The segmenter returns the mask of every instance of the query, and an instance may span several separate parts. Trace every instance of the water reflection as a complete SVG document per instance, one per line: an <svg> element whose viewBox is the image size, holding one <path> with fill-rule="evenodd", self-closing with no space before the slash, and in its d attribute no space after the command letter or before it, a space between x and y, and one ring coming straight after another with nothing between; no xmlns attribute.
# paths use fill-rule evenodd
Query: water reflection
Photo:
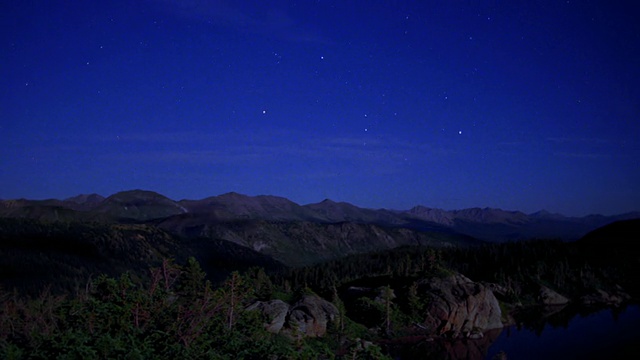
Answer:
<svg viewBox="0 0 640 360"><path fill-rule="evenodd" d="M500 352L506 353L509 359L605 359L626 358L620 356L633 347L637 353L640 340L640 305L631 305L619 308L598 309L579 307L572 307L546 317L542 321L533 314L520 314L531 315L520 318L517 326L507 327L490 348L485 359L490 359Z"/></svg>
<svg viewBox="0 0 640 360"><path fill-rule="evenodd" d="M427 337L403 339L402 343L391 346L387 348L389 354L395 359L439 359L448 360L467 359L472 360L479 359L484 359L490 347L496 341L503 329L496 329L485 333L483 338L479 339L470 339L448 340L434 339Z"/></svg>
<svg viewBox="0 0 640 360"><path fill-rule="evenodd" d="M453 341L433 340L426 337L417 337L406 339L400 344L387 346L388 353L395 359L491 360L496 359L590 359L617 358L626 351L633 349L637 352L640 346L640 305L631 305L621 308L599 309L579 307L551 307L534 309L521 312L515 315L517 324L488 332L481 340L463 339Z"/></svg>

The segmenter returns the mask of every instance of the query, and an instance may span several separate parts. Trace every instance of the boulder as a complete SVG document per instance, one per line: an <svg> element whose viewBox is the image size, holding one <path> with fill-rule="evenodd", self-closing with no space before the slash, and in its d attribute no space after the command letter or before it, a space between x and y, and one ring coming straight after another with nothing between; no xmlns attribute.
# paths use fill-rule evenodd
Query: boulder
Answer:
<svg viewBox="0 0 640 360"><path fill-rule="evenodd" d="M544 305L563 305L568 304L570 300L562 295L547 287L541 285L539 291L538 300Z"/></svg>
<svg viewBox="0 0 640 360"><path fill-rule="evenodd" d="M422 297L427 299L425 319L422 324L434 335L446 335L452 337L460 337L479 336L476 334L492 329L498 329L503 327L501 310L498 301L491 290L483 284L474 282L459 273L445 278L436 278L422 281L419 287Z"/></svg>
<svg viewBox="0 0 640 360"><path fill-rule="evenodd" d="M326 334L328 323L335 320L339 313L338 309L331 303L315 295L305 295L297 302L292 306L280 300L263 301L259 301L247 307L247 310L260 311L265 318L265 326L266 330L272 333L284 333L294 337L321 337Z"/></svg>
<svg viewBox="0 0 640 360"><path fill-rule="evenodd" d="M256 310L261 312L267 320L265 324L266 330L272 333L278 333L283 328L290 306L282 300L272 300L268 301L259 301L247 307L247 310Z"/></svg>
<svg viewBox="0 0 640 360"><path fill-rule="evenodd" d="M307 337L323 337L327 330L327 326L330 321L334 321L339 314L338 309L331 303L315 295L305 295L290 310L287 324L288 328L292 330L295 335Z"/></svg>

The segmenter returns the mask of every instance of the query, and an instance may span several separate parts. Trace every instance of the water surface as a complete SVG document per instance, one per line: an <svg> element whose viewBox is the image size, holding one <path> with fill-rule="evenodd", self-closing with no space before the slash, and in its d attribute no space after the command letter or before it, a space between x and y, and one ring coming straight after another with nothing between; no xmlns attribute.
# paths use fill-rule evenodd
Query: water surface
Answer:
<svg viewBox="0 0 640 360"><path fill-rule="evenodd" d="M630 354L640 354L640 305L630 305L620 308L596 309L574 308L546 308L519 314L517 324L485 333L484 338L479 340L462 339L454 341L430 341L425 338L388 347L389 354L396 360L419 359L472 360L483 360L506 359L510 360L567 359L628 359Z"/></svg>
<svg viewBox="0 0 640 360"><path fill-rule="evenodd" d="M510 359L622 359L629 354L640 353L640 305L631 305L618 309L603 309L598 311L586 313L579 313L570 317L566 323L557 318L567 314L557 314L556 319L552 316L541 326L523 324L519 326L515 325L505 328L489 348L485 359L492 359L501 351Z"/></svg>

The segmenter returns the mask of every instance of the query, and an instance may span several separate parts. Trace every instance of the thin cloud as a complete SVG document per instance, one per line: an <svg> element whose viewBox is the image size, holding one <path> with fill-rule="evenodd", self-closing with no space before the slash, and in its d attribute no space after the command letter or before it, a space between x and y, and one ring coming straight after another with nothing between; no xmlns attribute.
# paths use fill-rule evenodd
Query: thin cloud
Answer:
<svg viewBox="0 0 640 360"><path fill-rule="evenodd" d="M568 152L555 152L554 155L565 158L582 159L604 159L612 157L608 154L590 153Z"/></svg>
<svg viewBox="0 0 640 360"><path fill-rule="evenodd" d="M125 162L164 163L168 166L179 164L202 165L249 166L270 166L286 161L293 164L307 164L292 167L298 169L308 169L310 177L315 171L316 177L341 176L346 171L352 173L369 173L373 175L386 175L402 172L414 159L418 159L429 153L433 154L433 158L441 158L452 154L445 149L433 147L429 145L413 143L391 138L343 137L338 138L322 137L305 137L300 133L279 131L281 132L257 132L247 138L245 134L230 132L222 133L194 133L190 132L143 134L119 134L119 140L112 140L113 145L123 142L128 151L113 151L102 156L111 160L117 160ZM115 138L108 135L109 140Z"/></svg>
<svg viewBox="0 0 640 360"><path fill-rule="evenodd" d="M595 145L604 145L612 143L609 139L595 138L588 138L566 137L550 137L546 140L555 144L577 144L590 145L588 144Z"/></svg>
<svg viewBox="0 0 640 360"><path fill-rule="evenodd" d="M249 12L237 6L236 2L219 0L215 1L205 0L156 0L155 2L164 12L192 21L197 21L243 33L252 34L260 34L296 42L327 43L331 42L316 31L310 30L294 18L281 5L276 7L271 3L256 2L254 11Z"/></svg>
<svg viewBox="0 0 640 360"><path fill-rule="evenodd" d="M550 137L546 139L551 145L553 154L558 157L576 159L591 159L593 160L611 158L613 153L612 149L615 145L615 143L609 139L580 137Z"/></svg>

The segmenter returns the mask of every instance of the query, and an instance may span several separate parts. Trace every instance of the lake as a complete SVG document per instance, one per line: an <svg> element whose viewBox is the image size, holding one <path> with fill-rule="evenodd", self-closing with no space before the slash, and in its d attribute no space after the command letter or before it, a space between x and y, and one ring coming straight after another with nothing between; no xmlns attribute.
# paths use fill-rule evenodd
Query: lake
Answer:
<svg viewBox="0 0 640 360"><path fill-rule="evenodd" d="M640 305L630 305L623 308L615 309L604 309L593 312L584 311L576 313L570 309L562 310L570 315L567 322L563 321L567 314L559 314L549 317L542 327L533 325L511 326L504 329L490 347L485 359L494 359L499 352L504 352L507 359L617 359L626 358L626 355L640 352Z"/></svg>
<svg viewBox="0 0 640 360"><path fill-rule="evenodd" d="M511 360L546 359L625 359L627 354L640 353L640 305L629 305L619 308L594 310L582 308L546 309L519 314L517 324L486 333L482 340L430 341L420 341L410 344L388 348L391 356L397 360L418 359L478 360L507 359Z"/></svg>

